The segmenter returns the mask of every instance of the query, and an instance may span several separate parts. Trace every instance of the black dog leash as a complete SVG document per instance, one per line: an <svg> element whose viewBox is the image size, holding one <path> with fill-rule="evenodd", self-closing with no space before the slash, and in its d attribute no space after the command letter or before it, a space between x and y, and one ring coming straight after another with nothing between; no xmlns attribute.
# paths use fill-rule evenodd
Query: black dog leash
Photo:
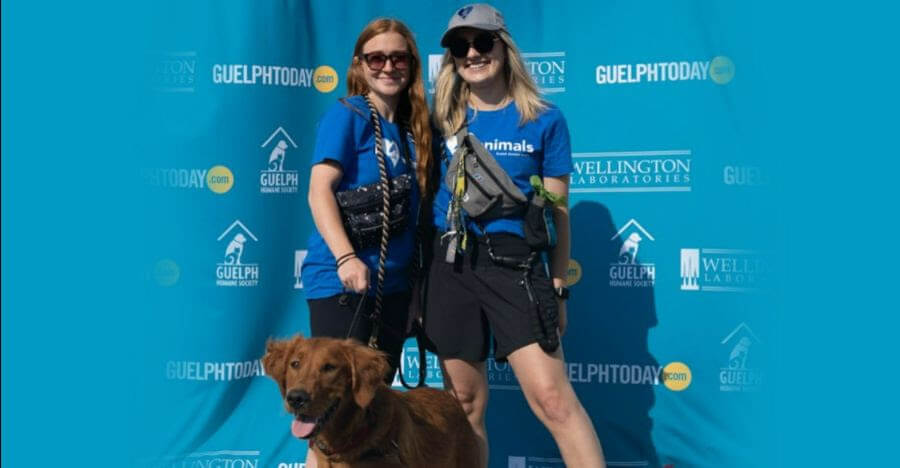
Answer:
<svg viewBox="0 0 900 468"><path fill-rule="evenodd" d="M414 321L412 327L412 331L417 343L419 359L419 378L415 387L407 382L402 371L402 364L398 370L401 384L408 389L418 388L427 386L426 381L426 354L425 345L423 340L424 332L418 322ZM366 296L364 293L360 297L349 328L347 333L346 338L351 338L354 330L364 307ZM386 331L403 340L407 337L399 330L381 323L379 325ZM342 301L349 300L349 294L345 294L340 300ZM369 316L369 320L377 320L381 322L380 317ZM378 336L373 334L376 340Z"/></svg>

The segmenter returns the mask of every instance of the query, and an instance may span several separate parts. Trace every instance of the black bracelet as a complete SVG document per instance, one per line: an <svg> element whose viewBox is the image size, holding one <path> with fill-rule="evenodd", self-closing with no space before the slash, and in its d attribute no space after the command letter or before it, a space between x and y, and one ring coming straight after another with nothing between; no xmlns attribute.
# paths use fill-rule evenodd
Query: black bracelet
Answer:
<svg viewBox="0 0 900 468"><path fill-rule="evenodd" d="M342 265L346 263L350 260L354 258L357 258L355 254L356 253L352 253L341 257L341 260L336 263L336 268L339 269Z"/></svg>
<svg viewBox="0 0 900 468"><path fill-rule="evenodd" d="M338 265L344 260L350 257L355 256L355 252L351 250L351 251L341 256L336 259L336 264L338 264Z"/></svg>

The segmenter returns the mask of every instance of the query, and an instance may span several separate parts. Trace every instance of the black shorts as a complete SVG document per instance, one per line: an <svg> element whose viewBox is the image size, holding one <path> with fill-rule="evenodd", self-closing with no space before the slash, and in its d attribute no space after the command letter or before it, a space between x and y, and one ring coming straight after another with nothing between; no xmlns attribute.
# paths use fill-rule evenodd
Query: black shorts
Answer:
<svg viewBox="0 0 900 468"><path fill-rule="evenodd" d="M324 298L307 300L310 313L310 326L312 337L322 337L347 338L361 296L350 292ZM390 385L399 366L404 339L403 335L406 326L410 296L408 292L384 295L381 315L382 323L378 338L378 349L388 354L389 372L385 377L385 382ZM368 296L349 336L367 345L372 330L372 322L369 317L374 308L375 300L373 296Z"/></svg>
<svg viewBox="0 0 900 468"><path fill-rule="evenodd" d="M443 358L456 358L474 362L484 361L488 355L493 333L495 359L502 361L513 351L539 341L535 328L536 312L525 288L522 271L496 264L489 258L485 239L470 236L468 250L464 256L458 256L455 264L445 263L446 241L442 242L439 234L435 242L435 252L430 271L425 320L425 330L437 355ZM491 234L490 239L495 255L524 258L531 252L523 238L510 234ZM554 309L556 305L551 282L547 275L543 262L537 262L531 269L532 281L539 295L552 301Z"/></svg>

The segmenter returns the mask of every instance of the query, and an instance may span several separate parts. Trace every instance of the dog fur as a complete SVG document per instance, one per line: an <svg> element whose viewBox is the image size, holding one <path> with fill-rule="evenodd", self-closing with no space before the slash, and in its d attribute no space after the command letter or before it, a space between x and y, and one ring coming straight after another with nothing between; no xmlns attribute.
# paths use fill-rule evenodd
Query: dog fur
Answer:
<svg viewBox="0 0 900 468"><path fill-rule="evenodd" d="M364 346L355 341L329 338L305 338L297 336L286 340L269 340L263 361L266 373L277 382L286 410L295 416L295 423L308 429L313 421L316 427L307 436L320 468L428 467L433 468L469 468L481 466L477 439L458 401L448 392L430 388L421 388L403 392L393 391L383 382L389 367L382 353Z"/></svg>

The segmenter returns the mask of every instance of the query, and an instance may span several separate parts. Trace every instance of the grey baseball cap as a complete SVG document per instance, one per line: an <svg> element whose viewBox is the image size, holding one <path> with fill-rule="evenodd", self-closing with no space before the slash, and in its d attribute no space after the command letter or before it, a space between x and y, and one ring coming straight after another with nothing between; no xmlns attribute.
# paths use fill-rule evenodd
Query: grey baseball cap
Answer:
<svg viewBox="0 0 900 468"><path fill-rule="evenodd" d="M487 4L479 3L464 6L455 11L450 20L446 30L441 39L440 45L443 47L448 47L448 41L455 29L466 27L490 31L506 30L506 26L502 15L498 10Z"/></svg>

